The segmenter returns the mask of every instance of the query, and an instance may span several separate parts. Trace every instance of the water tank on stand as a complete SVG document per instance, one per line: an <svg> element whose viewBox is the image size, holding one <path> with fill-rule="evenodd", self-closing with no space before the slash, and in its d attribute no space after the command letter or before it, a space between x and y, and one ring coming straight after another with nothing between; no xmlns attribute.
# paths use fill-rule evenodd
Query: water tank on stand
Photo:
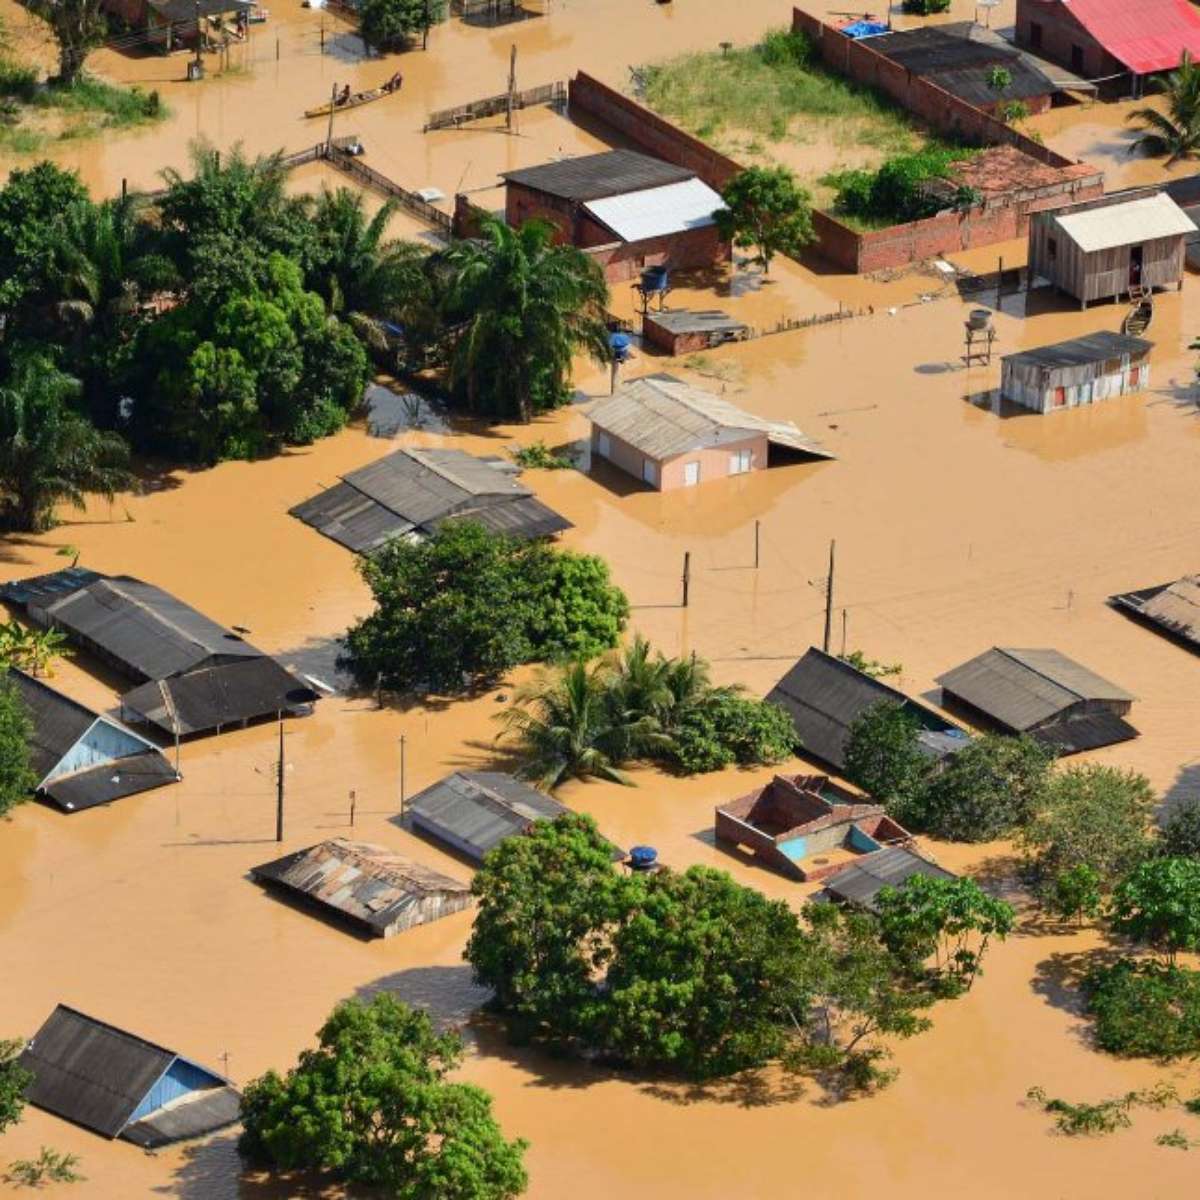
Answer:
<svg viewBox="0 0 1200 1200"><path fill-rule="evenodd" d="M629 334L622 332L612 332L609 338L610 346L615 362L623 363L629 360L631 353L632 339Z"/></svg>

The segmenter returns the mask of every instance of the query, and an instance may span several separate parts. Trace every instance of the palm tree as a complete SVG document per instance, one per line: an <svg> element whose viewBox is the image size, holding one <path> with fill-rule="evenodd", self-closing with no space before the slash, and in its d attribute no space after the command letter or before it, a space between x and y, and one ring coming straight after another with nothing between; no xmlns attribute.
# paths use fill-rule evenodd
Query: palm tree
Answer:
<svg viewBox="0 0 1200 1200"><path fill-rule="evenodd" d="M451 384L464 393L471 410L494 418L530 421L534 413L560 406L569 399L568 383L573 355L583 350L602 363L611 357L605 318L608 291L600 267L579 249L555 243L556 226L536 218L514 229L494 216L480 218L480 238L456 243L444 255L453 275L447 302L447 318L456 325L451 361Z"/></svg>
<svg viewBox="0 0 1200 1200"><path fill-rule="evenodd" d="M609 697L612 670L603 662L590 668L583 662L574 662L552 675L542 674L531 684L517 691L512 707L499 717L504 727L501 736L515 736L524 760L517 773L550 791L568 778L593 776L625 784L629 782L617 769L617 765L601 747L610 736Z"/></svg>
<svg viewBox="0 0 1200 1200"><path fill-rule="evenodd" d="M366 341L382 347L377 321L382 320L405 324L429 305L432 291L423 267L428 253L415 243L385 239L386 228L398 205L390 200L368 221L362 195L342 187L333 192L326 187L318 198L311 218L317 241L314 264L309 273L309 285L324 298L330 311L346 318Z"/></svg>
<svg viewBox="0 0 1200 1200"><path fill-rule="evenodd" d="M65 501L81 509L89 492L111 498L132 483L127 467L128 447L117 434L99 431L68 404L79 392L78 381L59 370L48 358L36 354L17 361L0 387L0 520L11 530L42 532L53 524L55 503Z"/></svg>
<svg viewBox="0 0 1200 1200"><path fill-rule="evenodd" d="M1128 114L1127 120L1140 124L1144 131L1130 146L1130 153L1142 150L1154 157L1166 156L1168 167L1180 159L1194 157L1200 149L1200 66L1193 62L1189 52L1184 51L1178 68L1155 86L1167 97L1167 115L1151 107L1140 108Z"/></svg>
<svg viewBox="0 0 1200 1200"><path fill-rule="evenodd" d="M65 647L67 635L60 630L51 628L41 629L23 626L13 619L0 625L0 667L12 667L29 671L36 677L40 671L47 668L54 657L71 653Z"/></svg>
<svg viewBox="0 0 1200 1200"><path fill-rule="evenodd" d="M664 731L674 704L674 697L668 682L671 665L660 653L652 656L649 642L638 634L626 650L613 658L608 685L608 702L610 726L601 746L615 762L645 757L670 746L670 739Z"/></svg>

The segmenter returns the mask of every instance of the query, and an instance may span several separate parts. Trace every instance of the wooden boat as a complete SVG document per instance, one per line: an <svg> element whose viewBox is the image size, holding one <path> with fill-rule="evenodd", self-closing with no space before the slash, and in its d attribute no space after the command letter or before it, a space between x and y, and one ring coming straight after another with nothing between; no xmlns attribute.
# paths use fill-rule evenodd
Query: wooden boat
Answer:
<svg viewBox="0 0 1200 1200"><path fill-rule="evenodd" d="M351 94L345 102L334 105L327 101L321 105L305 111L305 118L327 117L331 111L338 112L346 111L381 99L391 95L398 95L401 90L400 86L390 90L382 86L365 91Z"/></svg>
<svg viewBox="0 0 1200 1200"><path fill-rule="evenodd" d="M1145 333L1153 318L1153 294L1149 290L1135 286L1130 288L1131 309L1123 321L1122 332L1128 336L1140 337Z"/></svg>

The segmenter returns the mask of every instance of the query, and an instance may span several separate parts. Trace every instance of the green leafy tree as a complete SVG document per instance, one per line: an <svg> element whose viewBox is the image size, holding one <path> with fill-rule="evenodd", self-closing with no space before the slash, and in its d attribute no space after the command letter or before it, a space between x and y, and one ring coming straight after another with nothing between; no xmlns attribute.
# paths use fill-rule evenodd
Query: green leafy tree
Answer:
<svg viewBox="0 0 1200 1200"><path fill-rule="evenodd" d="M248 1084L242 1100L243 1131L238 1150L251 1162L287 1171L328 1170L345 1181L378 1186L396 1200L508 1200L523 1193L528 1181L522 1161L526 1143L506 1140L491 1113L491 1098L480 1088L446 1079L462 1060L463 1045L457 1033L436 1034L428 1014L413 1009L386 993L379 993L368 1003L351 999L338 1005L319 1032L317 1049L303 1051L298 1064L284 1078L272 1071Z"/></svg>
<svg viewBox="0 0 1200 1200"><path fill-rule="evenodd" d="M1083 863L1093 868L1108 887L1152 854L1154 844L1149 835L1150 817L1156 798L1147 778L1137 773L1089 763L1052 773L1040 809L1017 836L1040 893L1045 896L1060 873Z"/></svg>
<svg viewBox="0 0 1200 1200"><path fill-rule="evenodd" d="M40 533L53 525L55 504L66 502L82 510L90 493L111 497L132 485L126 445L118 435L99 431L69 405L79 390L78 381L64 374L46 356L36 355L21 357L0 384L0 520L10 529Z"/></svg>
<svg viewBox="0 0 1200 1200"><path fill-rule="evenodd" d="M934 974L948 982L953 990L970 990L992 937L1003 941L1014 927L1015 915L1011 905L984 892L974 880L965 877L947 878L916 875L899 888L883 888L877 902L882 940L889 950L912 971L920 972L932 957Z"/></svg>
<svg viewBox="0 0 1200 1200"><path fill-rule="evenodd" d="M898 702L884 701L866 710L850 725L845 753L845 776L887 807L889 813L904 821L919 813L923 790L931 762L919 744L920 722Z"/></svg>
<svg viewBox="0 0 1200 1200"><path fill-rule="evenodd" d="M632 749L645 748L662 736L653 718L630 716L619 729L614 727L608 669L604 663L590 668L583 662L575 662L518 690L512 706L498 717L504 726L501 736L514 739L522 759L518 774L550 791L570 778L595 777L622 784L629 782L618 768Z"/></svg>
<svg viewBox="0 0 1200 1200"><path fill-rule="evenodd" d="M505 839L487 855L471 886L478 903L472 932L464 953L478 982L493 989L495 1005L509 1017L513 1031L524 1037L539 1035L563 1042L594 1039L599 999L594 980L605 971L611 956L611 933L626 911L625 882L613 871L612 848L600 835L591 817L566 813L552 822L536 822L524 836Z"/></svg>
<svg viewBox="0 0 1200 1200"><path fill-rule="evenodd" d="M494 419L529 422L534 414L561 406L570 399L569 382L573 355L585 352L601 363L612 357L604 315L609 293L597 262L572 245L556 244L557 228L544 220L531 220L514 229L496 217L485 216L480 219L479 237L455 243L443 256L451 277L445 315L454 330L450 355L450 383L472 411Z"/></svg>
<svg viewBox="0 0 1200 1200"><path fill-rule="evenodd" d="M1095 918L1101 910L1103 899L1102 880L1099 871L1087 862L1080 862L1059 872L1054 876L1044 900L1051 911L1065 919L1076 919L1081 925L1086 918Z"/></svg>
<svg viewBox="0 0 1200 1200"><path fill-rule="evenodd" d="M1095 969L1084 979L1083 988L1088 1013L1094 1018L1096 1043L1101 1049L1123 1056L1168 1059L1200 1053L1200 972L1169 966L1155 961L1124 958L1113 964Z"/></svg>
<svg viewBox="0 0 1200 1200"><path fill-rule="evenodd" d="M1179 952L1200 950L1200 861L1188 858L1154 858L1137 866L1114 888L1107 915L1110 925L1116 933L1152 947L1174 966Z"/></svg>
<svg viewBox="0 0 1200 1200"><path fill-rule="evenodd" d="M64 85L73 85L81 75L88 53L102 43L108 29L99 0L23 0L25 6L47 24L58 48L59 66L57 81Z"/></svg>
<svg viewBox="0 0 1200 1200"><path fill-rule="evenodd" d="M1195 157L1200 148L1200 66L1195 63L1189 52L1185 50L1178 68L1163 79L1153 81L1153 85L1166 97L1167 113L1152 107L1143 107L1128 113L1126 120L1139 126L1142 131L1129 147L1129 153L1143 152L1153 157L1166 157L1168 167L1180 159Z"/></svg>
<svg viewBox="0 0 1200 1200"><path fill-rule="evenodd" d="M613 958L607 975L604 1034L606 1048L634 1066L669 1068L694 1079L724 1075L780 1057L789 1048L811 1004L803 962L803 940L797 918L786 904L739 884L726 873L695 865L682 874L664 872L647 878L636 908L613 936Z"/></svg>
<svg viewBox="0 0 1200 1200"><path fill-rule="evenodd" d="M799 745L793 721L784 710L771 702L741 695L734 688L718 688L700 701L692 704L682 713L674 730L672 762L685 774L715 770L731 764L758 765L779 763L791 756Z"/></svg>
<svg viewBox="0 0 1200 1200"><path fill-rule="evenodd" d="M458 520L444 524L431 537L415 542L393 540L359 564L377 607L346 634L344 661L361 685L457 693L474 684L493 679L514 665L568 655L577 649L586 657L612 647L629 609L623 593L610 582L605 564L542 544L491 533L474 521Z"/></svg>
<svg viewBox="0 0 1200 1200"><path fill-rule="evenodd" d="M929 780L921 801L921 827L938 837L954 841L977 842L1003 837L1027 821L1040 803L1048 783L1053 754L1031 738L988 735L975 739L949 759L943 770Z"/></svg>
<svg viewBox="0 0 1200 1200"><path fill-rule="evenodd" d="M446 0L363 0L358 9L360 34L368 47L377 52L401 50L406 48L417 33L427 33L431 26L444 20L446 15Z"/></svg>
<svg viewBox="0 0 1200 1200"><path fill-rule="evenodd" d="M813 238L810 197L786 167L751 167L742 171L727 184L722 193L723 207L715 215L721 236L742 248L754 248L765 274L769 273L771 261L778 252L795 258Z"/></svg>
<svg viewBox="0 0 1200 1200"><path fill-rule="evenodd" d="M0 670L11 666L36 676L45 670L57 655L72 653L64 648L69 638L60 629L25 626L14 619L0 625Z"/></svg>
<svg viewBox="0 0 1200 1200"><path fill-rule="evenodd" d="M1163 853L1170 857L1186 857L1200 859L1200 797L1192 797L1172 806L1160 828L1160 844Z"/></svg>
<svg viewBox="0 0 1200 1200"><path fill-rule="evenodd" d="M25 1093L34 1078L31 1072L19 1065L18 1059L26 1044L20 1039L0 1040L0 1134L19 1122L26 1104ZM4 689L8 686L3 684L0 688L0 804L2 804L7 784L5 780L6 769L4 764L6 736L4 729ZM0 806L0 814L5 810Z"/></svg>

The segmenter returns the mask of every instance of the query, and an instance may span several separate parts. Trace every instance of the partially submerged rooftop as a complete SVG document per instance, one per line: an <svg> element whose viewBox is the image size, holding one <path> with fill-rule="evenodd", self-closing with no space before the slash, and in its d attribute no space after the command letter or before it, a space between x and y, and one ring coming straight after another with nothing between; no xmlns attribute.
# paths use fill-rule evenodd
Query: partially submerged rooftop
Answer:
<svg viewBox="0 0 1200 1200"><path fill-rule="evenodd" d="M584 202L681 183L696 178L695 172L657 158L628 149L616 149L502 173L502 179L569 201Z"/></svg>
<svg viewBox="0 0 1200 1200"><path fill-rule="evenodd" d="M750 434L765 433L769 444L826 459L836 457L791 422L766 420L733 405L720 396L687 383L669 374L661 373L628 380L614 396L595 402L588 414L593 425L630 444L648 457L661 461L691 451L744 440Z"/></svg>
<svg viewBox="0 0 1200 1200"><path fill-rule="evenodd" d="M370 935L385 937L463 909L472 902L469 885L395 853L378 844L334 838L250 869L253 879L328 912Z"/></svg>
<svg viewBox="0 0 1200 1200"><path fill-rule="evenodd" d="M1196 233L1196 225L1165 192L1156 193L1123 199L1118 196L1104 198L1106 202L1088 201L1078 208L1068 207L1053 216L1054 225L1084 253L1093 253L1123 246Z"/></svg>
<svg viewBox="0 0 1200 1200"><path fill-rule="evenodd" d="M546 537L571 527L571 523L535 498L531 490L514 478L515 468L504 460L474 457L456 449L423 449L412 447L399 450L342 477L341 482L289 510L291 514L356 553L370 553L395 537L428 535L448 519L469 517L491 530L528 538Z"/></svg>
<svg viewBox="0 0 1200 1200"><path fill-rule="evenodd" d="M1162 633L1175 638L1200 651L1200 574L1191 574L1166 584L1111 596L1111 603L1118 608L1133 615L1158 629Z"/></svg>
<svg viewBox="0 0 1200 1200"><path fill-rule="evenodd" d="M863 908L869 911L877 911L878 894L885 888L901 888L910 879L918 875L934 878L953 879L955 875L927 859L908 846L895 846L863 857L825 880L824 892L831 899Z"/></svg>
<svg viewBox="0 0 1200 1200"><path fill-rule="evenodd" d="M1149 353L1154 345L1144 339L1110 331L1102 330L1093 333L1051 344L1003 356L1002 362L1017 365L1037 366L1050 371L1088 365L1128 356L1139 358Z"/></svg>

